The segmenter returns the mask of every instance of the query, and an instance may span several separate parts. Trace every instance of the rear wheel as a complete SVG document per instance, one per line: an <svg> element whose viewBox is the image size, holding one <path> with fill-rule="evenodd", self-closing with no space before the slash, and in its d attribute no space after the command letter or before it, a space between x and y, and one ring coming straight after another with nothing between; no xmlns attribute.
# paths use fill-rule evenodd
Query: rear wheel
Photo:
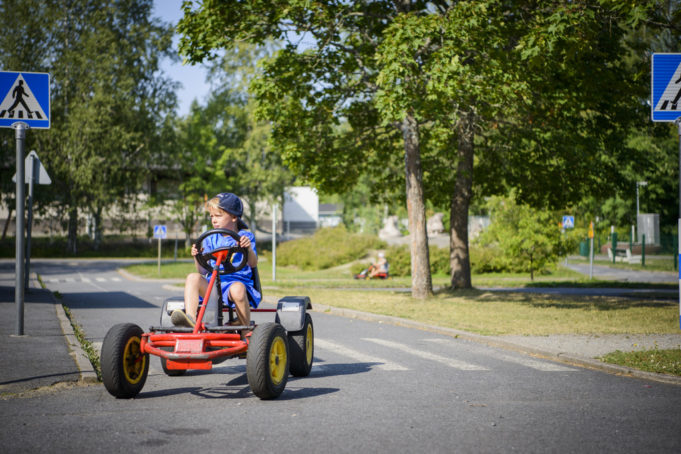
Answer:
<svg viewBox="0 0 681 454"><path fill-rule="evenodd" d="M110 394L118 398L131 398L136 396L144 386L148 372L149 364L149 354L143 354L140 350L142 330L138 325L128 323L113 326L105 336L102 346L101 360L102 376L105 387Z"/></svg>
<svg viewBox="0 0 681 454"><path fill-rule="evenodd" d="M267 323L257 326L251 337L247 353L247 378L252 391L256 396L262 399L272 399L278 397L284 390L287 382L289 371L288 341L286 332L282 326L276 323Z"/></svg>
<svg viewBox="0 0 681 454"><path fill-rule="evenodd" d="M308 376L312 368L314 349L314 330L311 315L306 313L304 325L302 330L288 334L290 358L290 372L293 376L300 377Z"/></svg>
<svg viewBox="0 0 681 454"><path fill-rule="evenodd" d="M160 357L161 365L163 370L165 374L172 377L185 375L186 370L182 369L167 369L167 361L164 357ZM171 351L175 350L171 347L161 347L162 350L173 352Z"/></svg>

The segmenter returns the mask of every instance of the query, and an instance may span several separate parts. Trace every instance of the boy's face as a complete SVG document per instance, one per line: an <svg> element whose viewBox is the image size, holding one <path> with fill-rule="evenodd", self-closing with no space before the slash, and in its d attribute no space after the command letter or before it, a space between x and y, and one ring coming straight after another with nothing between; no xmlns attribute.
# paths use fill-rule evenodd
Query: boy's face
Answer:
<svg viewBox="0 0 681 454"><path fill-rule="evenodd" d="M214 229L228 229L236 232L237 224L237 217L221 209L217 208L210 208L209 212L212 224Z"/></svg>

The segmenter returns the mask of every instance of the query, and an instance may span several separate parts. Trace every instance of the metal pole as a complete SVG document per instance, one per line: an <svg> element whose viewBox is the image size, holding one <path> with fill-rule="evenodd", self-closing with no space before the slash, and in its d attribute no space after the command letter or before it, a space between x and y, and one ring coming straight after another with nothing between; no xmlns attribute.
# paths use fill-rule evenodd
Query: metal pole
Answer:
<svg viewBox="0 0 681 454"><path fill-rule="evenodd" d="M16 246L16 262L15 271L16 275L15 286L15 301L17 313L16 334L20 336L24 334L24 254L25 249L24 238L24 213L25 191L24 181L25 177L25 171L24 152L26 131L29 127L26 123L18 122L12 125L15 130L16 146L16 230L15 238Z"/></svg>
<svg viewBox="0 0 681 454"><path fill-rule="evenodd" d="M38 178L39 167L36 162L37 160L36 156L31 155L29 173L28 171L29 179L29 194L27 203L28 211L26 229L26 246L25 269L25 290L29 289L30 264L31 254L31 247L32 229L33 213L34 187L35 183Z"/></svg>
<svg viewBox="0 0 681 454"><path fill-rule="evenodd" d="M594 249L594 223L592 222L591 221L589 230L590 248L589 256L590 258L589 279L592 280L593 278L593 271Z"/></svg>
<svg viewBox="0 0 681 454"><path fill-rule="evenodd" d="M277 223L276 216L276 203L273 202L272 207L272 278L273 282L276 281L276 227Z"/></svg>
<svg viewBox="0 0 681 454"><path fill-rule="evenodd" d="M674 121L677 125L678 129L679 141L679 211L679 215L677 229L678 240L679 274L679 318L680 330L681 328L681 116Z"/></svg>

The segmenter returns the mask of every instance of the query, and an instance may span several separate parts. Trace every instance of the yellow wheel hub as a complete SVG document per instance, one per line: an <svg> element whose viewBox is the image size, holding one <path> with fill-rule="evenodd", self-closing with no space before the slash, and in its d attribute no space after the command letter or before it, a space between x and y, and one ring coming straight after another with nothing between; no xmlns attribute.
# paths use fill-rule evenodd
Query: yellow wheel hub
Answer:
<svg viewBox="0 0 681 454"><path fill-rule="evenodd" d="M312 327L309 323L306 331L305 342L306 364L310 365L312 361L313 351L313 336Z"/></svg>
<svg viewBox="0 0 681 454"><path fill-rule="evenodd" d="M142 379L146 364L147 357L140 352L140 337L131 337L126 344L123 354L123 371L127 382L131 384L137 384Z"/></svg>
<svg viewBox="0 0 681 454"><path fill-rule="evenodd" d="M287 359L286 346L283 339L281 337L277 336L273 341L270 349L269 362L270 377L274 385L278 385L284 379L285 369Z"/></svg>

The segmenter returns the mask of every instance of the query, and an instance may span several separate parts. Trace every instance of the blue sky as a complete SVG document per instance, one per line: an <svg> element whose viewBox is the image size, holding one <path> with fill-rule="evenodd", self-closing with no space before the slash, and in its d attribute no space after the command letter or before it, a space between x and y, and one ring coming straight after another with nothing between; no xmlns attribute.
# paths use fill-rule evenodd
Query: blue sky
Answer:
<svg viewBox="0 0 681 454"><path fill-rule="evenodd" d="M187 114L192 100L197 99L200 103L204 103L206 97L210 91L210 85L206 80L206 69L200 66L184 65L179 62L174 63L167 60L162 63L162 69L168 76L182 84L182 87L177 91L179 105L178 110L179 115L183 116ZM153 16L159 17L166 22L176 25L182 16L182 12L181 8L182 0L154 0L154 5ZM177 50L178 37L174 38L174 46Z"/></svg>

